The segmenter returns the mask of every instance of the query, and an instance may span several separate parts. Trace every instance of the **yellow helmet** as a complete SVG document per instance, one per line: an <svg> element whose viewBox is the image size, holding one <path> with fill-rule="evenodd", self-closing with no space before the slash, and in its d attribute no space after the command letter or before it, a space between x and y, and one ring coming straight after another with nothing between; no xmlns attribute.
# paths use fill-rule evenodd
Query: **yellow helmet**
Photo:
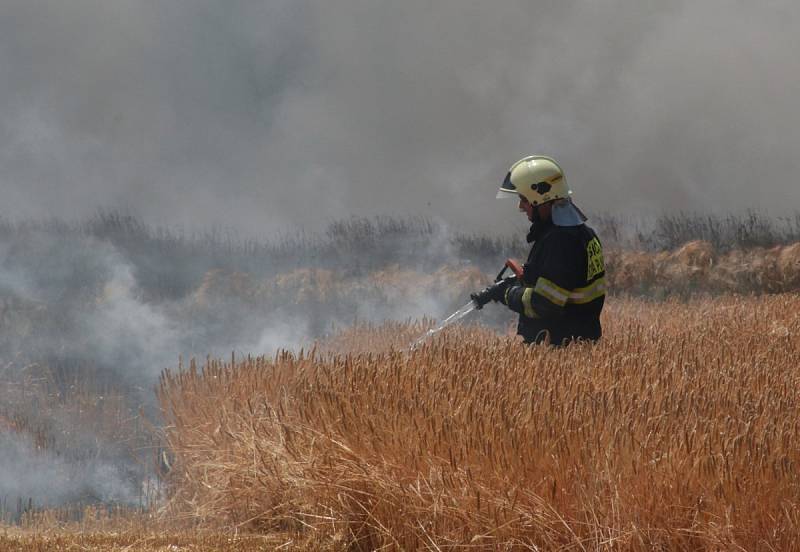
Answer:
<svg viewBox="0 0 800 552"><path fill-rule="evenodd" d="M497 194L496 198L524 196L533 206L560 199L568 199L572 193L568 186L561 167L551 158L543 156L528 156L513 164L500 187Z"/></svg>

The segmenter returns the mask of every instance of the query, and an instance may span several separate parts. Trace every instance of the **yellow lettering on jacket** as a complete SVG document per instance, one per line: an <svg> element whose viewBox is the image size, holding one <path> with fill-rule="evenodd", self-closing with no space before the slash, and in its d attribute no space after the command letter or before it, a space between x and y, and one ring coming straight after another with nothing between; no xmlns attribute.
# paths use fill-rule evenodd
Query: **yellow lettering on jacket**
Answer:
<svg viewBox="0 0 800 552"><path fill-rule="evenodd" d="M587 276L587 281L590 280L600 273L604 272L604 261L602 247L597 237L595 237L587 244L587 257L588 261Z"/></svg>

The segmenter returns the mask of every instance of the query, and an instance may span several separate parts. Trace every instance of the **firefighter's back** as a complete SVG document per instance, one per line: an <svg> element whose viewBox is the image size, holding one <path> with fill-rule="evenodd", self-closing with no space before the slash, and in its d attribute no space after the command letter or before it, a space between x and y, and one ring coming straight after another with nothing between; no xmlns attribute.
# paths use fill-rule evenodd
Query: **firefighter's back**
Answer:
<svg viewBox="0 0 800 552"><path fill-rule="evenodd" d="M518 333L528 342L540 342L546 340L555 345L562 345L573 339L598 340L602 334L600 318L605 298L605 271L602 246L594 230L585 224L568 227L552 226L534 242L524 269L524 285L533 289L533 293L541 295L540 303L552 303L553 308L539 309L540 315L533 317L520 315Z"/></svg>

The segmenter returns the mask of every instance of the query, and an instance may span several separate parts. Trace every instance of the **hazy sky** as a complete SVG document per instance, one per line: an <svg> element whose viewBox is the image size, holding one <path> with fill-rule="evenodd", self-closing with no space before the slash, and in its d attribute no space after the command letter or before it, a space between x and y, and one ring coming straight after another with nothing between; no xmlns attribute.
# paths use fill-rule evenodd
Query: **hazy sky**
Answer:
<svg viewBox="0 0 800 552"><path fill-rule="evenodd" d="M512 202L495 201L494 193L509 164L530 153L551 154L563 164L578 203L588 212L692 209L725 211L750 207L779 212L800 210L800 4L789 0L756 2L725 0L682 1L600 0L595 1L357 0L4 0L0 6L0 215L81 217L101 209L128 209L154 224L208 227L215 224L261 235L291 224L314 226L350 214L410 213L434 216L475 231L515 228L525 223Z"/></svg>

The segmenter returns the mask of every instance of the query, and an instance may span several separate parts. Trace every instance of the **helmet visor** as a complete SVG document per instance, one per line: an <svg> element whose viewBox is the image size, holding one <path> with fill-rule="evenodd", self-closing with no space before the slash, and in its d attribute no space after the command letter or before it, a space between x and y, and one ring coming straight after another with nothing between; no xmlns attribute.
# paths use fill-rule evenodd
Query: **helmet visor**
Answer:
<svg viewBox="0 0 800 552"><path fill-rule="evenodd" d="M496 198L516 197L517 192L517 188L511 181L511 172L509 171L500 187L496 196Z"/></svg>

